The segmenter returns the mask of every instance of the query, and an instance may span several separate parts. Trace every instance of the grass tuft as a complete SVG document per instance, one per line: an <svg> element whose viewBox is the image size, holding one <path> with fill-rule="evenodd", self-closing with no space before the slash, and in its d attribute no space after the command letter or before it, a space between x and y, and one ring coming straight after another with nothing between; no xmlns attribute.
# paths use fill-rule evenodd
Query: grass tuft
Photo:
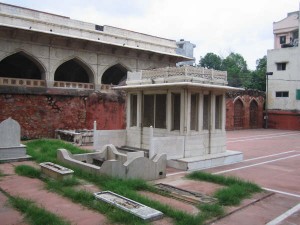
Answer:
<svg viewBox="0 0 300 225"><path fill-rule="evenodd" d="M199 206L200 211L201 209L202 215L205 219L205 220L210 219L216 217L223 216L225 212L222 206L216 203L214 204L203 204Z"/></svg>
<svg viewBox="0 0 300 225"><path fill-rule="evenodd" d="M250 197L254 193L262 191L262 189L257 185L248 181L245 181L241 179L234 177L209 174L210 173L201 172L197 171L189 174L185 177L196 180L200 180L214 183L222 185L227 186L227 187L217 190L214 194L214 195L218 200L220 204L227 206L234 205L238 205L244 199Z"/></svg>
<svg viewBox="0 0 300 225"><path fill-rule="evenodd" d="M37 206L31 201L18 197L13 197L11 196L9 197L11 205L15 208L24 214L25 214L25 218L28 220L31 225L42 225L40 224L47 225L70 225L70 223L66 221L62 218L44 209Z"/></svg>
<svg viewBox="0 0 300 225"><path fill-rule="evenodd" d="M15 172L19 175L20 175L32 178L40 178L41 174L40 170L37 169L31 166L25 165L20 165L15 167Z"/></svg>
<svg viewBox="0 0 300 225"><path fill-rule="evenodd" d="M39 139L37 140L30 141L26 143L27 149L27 153L32 156L35 161L40 162L38 163L43 162L50 161L54 163L58 163L57 156L57 149L61 148L65 148L73 154L87 153L86 152L86 151L79 148L69 143L64 142L60 140Z"/></svg>

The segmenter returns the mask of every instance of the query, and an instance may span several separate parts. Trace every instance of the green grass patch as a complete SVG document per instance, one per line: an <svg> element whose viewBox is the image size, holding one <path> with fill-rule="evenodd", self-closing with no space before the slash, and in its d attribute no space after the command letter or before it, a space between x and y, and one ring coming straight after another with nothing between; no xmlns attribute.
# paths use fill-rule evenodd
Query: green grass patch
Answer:
<svg viewBox="0 0 300 225"><path fill-rule="evenodd" d="M31 166L25 165L20 165L15 167L15 172L19 175L20 175L32 178L40 178L41 174L40 170L37 169Z"/></svg>
<svg viewBox="0 0 300 225"><path fill-rule="evenodd" d="M9 198L10 202L14 208L15 208L25 215L26 220L32 225L42 225L40 224L47 225L69 225L71 224L62 218L44 209L37 206L31 201L18 197L14 197L10 196Z"/></svg>
<svg viewBox="0 0 300 225"><path fill-rule="evenodd" d="M216 217L218 217L224 215L224 210L222 206L218 204L203 204L199 206L200 211L201 209L202 215L205 219L210 219Z"/></svg>
<svg viewBox="0 0 300 225"><path fill-rule="evenodd" d="M78 168L66 166L74 171L74 175L80 179L82 179L94 184L104 190L109 190L124 196L161 211L167 216L172 218L175 220L175 224L180 225L185 225L187 224L192 225L201 224L204 219L200 216L193 216L179 210L174 209L169 206L153 200L151 200L139 194L137 191L142 190L155 192L156 189L143 180L135 179L124 180L107 176L91 174ZM113 222L125 224L144 224L145 222L128 213L122 211L105 203L102 203L96 200L92 194L84 191L79 191L67 186L61 182L46 180L47 188L69 198L73 201L100 212L106 215ZM50 161L54 163L61 164L56 158L57 149L61 148L65 148L73 154L85 153L87 152L72 145L59 140L49 140L43 139L41 140L35 140L27 142L27 148L28 154L32 156L37 162L41 162Z"/></svg>
<svg viewBox="0 0 300 225"><path fill-rule="evenodd" d="M69 143L64 142L60 140L57 140L40 139L36 140L30 141L26 143L27 149L27 154L32 156L34 160L40 163L41 162L45 162L49 161L54 163L58 163L57 156L57 149L61 148L65 148L73 154L87 153L87 151L81 149Z"/></svg>
<svg viewBox="0 0 300 225"><path fill-rule="evenodd" d="M228 177L219 175L215 175L203 172L201 172L197 171L189 174L185 177L196 180L200 180L214 183L222 185L227 186L227 187L217 190L214 194L214 197L216 197L221 205L229 206L232 205L239 205L242 200L250 197L254 193L261 192L262 190L259 186L255 184L248 181L245 181L239 178L233 177Z"/></svg>

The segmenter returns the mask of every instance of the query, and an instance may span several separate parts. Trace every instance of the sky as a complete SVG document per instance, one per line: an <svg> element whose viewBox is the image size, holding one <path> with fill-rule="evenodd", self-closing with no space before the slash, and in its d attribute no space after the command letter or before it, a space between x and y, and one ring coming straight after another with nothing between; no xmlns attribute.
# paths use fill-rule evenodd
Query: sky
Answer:
<svg viewBox="0 0 300 225"><path fill-rule="evenodd" d="M15 5L65 16L74 19L101 25L108 25L178 41L182 39L189 41L195 44L194 55L196 59L196 63L209 52L214 53L224 58L232 52L241 54L247 62L248 68L254 71L256 64L256 60L266 55L268 50L273 48L273 23L281 20L285 18L288 12L299 11L299 0L250 0L246 1L240 0L186 0L182 1L174 0L58 0L0 0L3 3Z"/></svg>

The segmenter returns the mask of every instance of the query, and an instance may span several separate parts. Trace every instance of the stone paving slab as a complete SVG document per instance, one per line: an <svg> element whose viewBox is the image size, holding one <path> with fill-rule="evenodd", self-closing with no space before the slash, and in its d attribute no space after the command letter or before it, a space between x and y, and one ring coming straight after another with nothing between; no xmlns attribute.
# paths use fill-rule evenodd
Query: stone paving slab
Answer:
<svg viewBox="0 0 300 225"><path fill-rule="evenodd" d="M64 218L69 221L73 224L82 225L91 225L108 224L105 216L101 214L94 211L88 209L78 204L73 203L72 201L50 192L44 189L44 183L37 179L33 179L16 175L9 175L1 178L0 183L0 188L9 194L13 196L19 196L23 198L32 200L37 204L43 207L47 210ZM14 169L9 167L9 165L13 168L12 164L4 165L6 166L1 165L0 169L5 167L6 171L10 172ZM13 222L10 224L14 224Z"/></svg>
<svg viewBox="0 0 300 225"><path fill-rule="evenodd" d="M262 225L267 223L286 211L288 209L294 206L299 200L292 198L287 198L284 196L276 194L267 198L262 201L256 203L224 218L212 224L215 225L231 225L235 224L250 225L256 224L258 225ZM288 224L287 222L283 224Z"/></svg>
<svg viewBox="0 0 300 225"><path fill-rule="evenodd" d="M27 225L23 216L20 212L16 210L9 205L8 199L1 191L0 194L0 222L1 220L0 224L3 225L11 225L15 224L16 225Z"/></svg>

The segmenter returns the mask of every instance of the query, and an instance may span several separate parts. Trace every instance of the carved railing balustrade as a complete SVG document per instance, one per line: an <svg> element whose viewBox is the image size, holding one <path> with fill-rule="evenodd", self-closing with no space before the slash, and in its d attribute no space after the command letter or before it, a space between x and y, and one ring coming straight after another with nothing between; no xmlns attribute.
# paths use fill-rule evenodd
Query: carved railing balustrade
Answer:
<svg viewBox="0 0 300 225"><path fill-rule="evenodd" d="M141 73L141 80L156 80L161 78L162 79L168 80L169 79L176 78L180 80L184 80L194 82L207 82L212 83L216 82L218 83L222 82L223 84L227 83L227 72L225 71L221 71L199 67L193 67L185 66L183 67L169 67L150 70L142 70Z"/></svg>

